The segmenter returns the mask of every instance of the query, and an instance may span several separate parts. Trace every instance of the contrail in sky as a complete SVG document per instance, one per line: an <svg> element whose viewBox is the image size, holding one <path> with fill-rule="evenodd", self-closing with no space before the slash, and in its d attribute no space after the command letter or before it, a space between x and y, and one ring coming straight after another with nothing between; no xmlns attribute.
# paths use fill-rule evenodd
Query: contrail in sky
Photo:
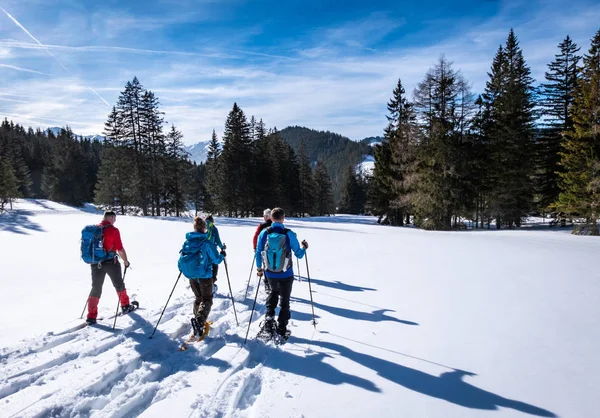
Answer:
<svg viewBox="0 0 600 418"><path fill-rule="evenodd" d="M56 56L51 53L49 49L36 38L22 25L10 14L3 8L0 7L1 10L21 29L34 41L38 44L43 47L46 52L52 57L53 57L60 66L71 75L75 76L67 67L60 62ZM110 104L95 90L91 87L87 86L85 87L90 90L108 106L110 107Z"/></svg>

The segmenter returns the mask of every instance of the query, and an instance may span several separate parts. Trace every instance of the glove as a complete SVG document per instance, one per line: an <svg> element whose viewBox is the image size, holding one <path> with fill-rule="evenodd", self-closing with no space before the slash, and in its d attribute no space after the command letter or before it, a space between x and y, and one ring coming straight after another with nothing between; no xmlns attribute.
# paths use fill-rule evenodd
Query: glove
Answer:
<svg viewBox="0 0 600 418"><path fill-rule="evenodd" d="M125 263L124 261L125 268L129 268L130 266L130 262L126 261Z"/></svg>
<svg viewBox="0 0 600 418"><path fill-rule="evenodd" d="M257 271L257 276L262 277L264 273L264 270L262 268L258 268Z"/></svg>
<svg viewBox="0 0 600 418"><path fill-rule="evenodd" d="M226 257L226 252L224 250L224 249L220 251L220 254L224 257Z"/></svg>
<svg viewBox="0 0 600 418"><path fill-rule="evenodd" d="M308 249L309 246L306 240L303 240L301 244L304 249Z"/></svg>
<svg viewBox="0 0 600 418"><path fill-rule="evenodd" d="M222 250L226 250L227 246L226 248L226 244L223 244Z"/></svg>

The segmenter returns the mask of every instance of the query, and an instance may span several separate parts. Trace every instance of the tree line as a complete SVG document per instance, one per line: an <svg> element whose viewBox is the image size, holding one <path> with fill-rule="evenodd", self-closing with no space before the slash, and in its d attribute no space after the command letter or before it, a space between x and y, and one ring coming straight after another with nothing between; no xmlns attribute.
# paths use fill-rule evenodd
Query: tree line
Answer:
<svg viewBox="0 0 600 418"><path fill-rule="evenodd" d="M426 73L409 100L400 79L387 106L388 114L383 144L375 147L375 166L372 176L365 178L351 171L347 173L344 189L349 201L359 201L353 208L378 215L381 223L403 225L411 221L421 228L443 230L463 226L461 219L471 219L476 227L489 227L494 221L497 228L519 227L527 215L552 212L556 217L585 219L585 233L598 234L597 222L600 205L600 29L593 37L589 51L581 57L578 46L568 36L560 43L554 61L548 65L544 83L536 87L515 33L511 30L504 45L499 47L493 60L484 93L475 97L468 82L444 56Z"/></svg>
<svg viewBox="0 0 600 418"><path fill-rule="evenodd" d="M280 206L291 216L329 215L335 212L331 180L323 162L311 163L302 145L298 153L282 139L276 128L267 129L263 120L248 119L236 103L227 117L222 145L213 131L206 165L190 162L184 149L182 133L173 125L167 130L158 99L152 91L145 89L138 79L134 79L126 84L105 123L105 141L91 140L76 136L68 127L56 135L51 131L26 129L5 119L0 126L0 209L17 197L45 198L75 206L90 202L117 209L122 213L133 210L145 215L178 215L190 209L231 216L256 216L261 214L265 207Z"/></svg>

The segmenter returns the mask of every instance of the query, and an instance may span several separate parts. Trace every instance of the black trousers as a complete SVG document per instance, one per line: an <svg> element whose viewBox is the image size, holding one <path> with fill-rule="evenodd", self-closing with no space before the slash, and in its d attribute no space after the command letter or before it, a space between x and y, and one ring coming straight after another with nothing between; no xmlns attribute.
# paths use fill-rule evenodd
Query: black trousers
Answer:
<svg viewBox="0 0 600 418"><path fill-rule="evenodd" d="M213 281L210 279L190 280L190 284L193 292L196 298L194 303L193 312L194 315L202 326L207 319L213 303L213 296L212 292L213 288Z"/></svg>
<svg viewBox="0 0 600 418"><path fill-rule="evenodd" d="M294 279L293 275L292 277L281 279L274 279L270 278L268 279L271 289L266 301L266 317L274 317L278 301L279 301L280 311L278 318L278 326L282 331L286 328L290 318L290 298Z"/></svg>
<svg viewBox="0 0 600 418"><path fill-rule="evenodd" d="M213 282L215 282L217 281L217 277L219 266L218 264L213 264L212 267L212 276Z"/></svg>
<svg viewBox="0 0 600 418"><path fill-rule="evenodd" d="M106 274L110 277L111 281L117 292L125 290L124 282L122 277L121 264L115 260L111 260L100 264L101 265L91 265L92 288L90 296L100 298L102 293L102 289Z"/></svg>

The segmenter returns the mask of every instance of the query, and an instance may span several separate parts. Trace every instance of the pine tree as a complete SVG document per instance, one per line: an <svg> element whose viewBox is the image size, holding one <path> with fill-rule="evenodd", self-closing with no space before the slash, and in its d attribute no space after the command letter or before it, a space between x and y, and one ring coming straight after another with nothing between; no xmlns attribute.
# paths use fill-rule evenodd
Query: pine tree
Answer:
<svg viewBox="0 0 600 418"><path fill-rule="evenodd" d="M361 214L364 210L365 198L362 180L355 172L353 166L348 166L345 174L345 178L342 189L340 205L340 212L351 214Z"/></svg>
<svg viewBox="0 0 600 418"><path fill-rule="evenodd" d="M135 151L132 149L107 145L104 150L98 174L98 182L96 186L95 197L94 202L99 205L105 205L115 209L119 208L122 215L126 214L126 207L137 204L138 199L138 190L136 182L139 177L136 171L136 166L135 162L136 158Z"/></svg>
<svg viewBox="0 0 600 418"><path fill-rule="evenodd" d="M165 171L163 177L164 186L163 193L163 200L165 216L173 210L176 216L180 216L180 213L186 209L186 185L190 179L188 175L190 171L189 166L183 144L183 135L173 124L165 140L166 156L164 163Z"/></svg>
<svg viewBox="0 0 600 418"><path fill-rule="evenodd" d="M533 181L534 169L532 162L534 155L534 142L535 138L533 84L529 68L526 64L516 36L511 28L504 48L500 47L494 59L485 92L484 99L488 114L484 134L488 139L491 165L489 208L496 220L497 228L520 226L523 217L527 215L532 208L534 187Z"/></svg>
<svg viewBox="0 0 600 418"><path fill-rule="evenodd" d="M546 83L542 84L542 102L544 125L539 135L538 150L538 158L540 166L538 177L538 188L540 196L539 202L541 209L546 209L549 205L557 200L560 190L558 185L559 181L558 173L561 168L559 164L562 138L565 133L573 129L573 121L570 114L573 101L573 97L580 71L578 66L581 56L577 54L580 49L568 36L558 45L560 53L555 55L555 60L548 65L549 71L545 72Z"/></svg>
<svg viewBox="0 0 600 418"><path fill-rule="evenodd" d="M594 235L598 234L597 220L600 215L597 194L598 171L597 166L600 154L600 29L592 40L590 50L583 56L583 68L575 90L574 99L571 110L571 115L573 122L573 129L567 133L563 146L560 164L564 171L559 173L561 180L560 184L561 192L555 207L560 211L570 216L577 216L586 219L585 229L589 227L590 233Z"/></svg>
<svg viewBox="0 0 600 418"><path fill-rule="evenodd" d="M206 189L205 184L206 166L202 163L198 164L194 163L191 165L190 182L188 192L190 200L194 207L196 216L203 208L206 209L205 203L206 201Z"/></svg>
<svg viewBox="0 0 600 418"><path fill-rule="evenodd" d="M12 167L8 160L0 157L0 211L4 210L5 203L9 203L11 211L12 209L12 200L21 196L18 187L18 180Z"/></svg>
<svg viewBox="0 0 600 418"><path fill-rule="evenodd" d="M304 144L302 141L298 155L299 169L299 179L300 197L299 202L300 216L304 217L307 213L310 214L313 212L314 202L314 195L315 187L311 168L305 150Z"/></svg>
<svg viewBox="0 0 600 418"><path fill-rule="evenodd" d="M415 105L420 115L421 129L421 137L416 153L417 163L408 182L411 189L410 198L417 225L427 229L451 229L452 219L460 210L462 193L464 188L460 164L461 156L460 152L464 138L463 131L468 119L471 96L468 92L468 86L461 74L452 68L452 64L442 57L438 62L427 74L415 91Z"/></svg>
<svg viewBox="0 0 600 418"><path fill-rule="evenodd" d="M315 197L315 205L314 214L317 216L329 215L335 213L335 204L332 189L331 180L324 164L318 161L314 171Z"/></svg>
<svg viewBox="0 0 600 418"><path fill-rule="evenodd" d="M226 120L223 138L224 142L221 158L221 167L223 174L223 186L221 190L223 209L227 211L229 215L242 216L248 215L252 206L252 199L253 190L251 182L249 181L252 163L252 148L248 122L243 111L234 103L233 107Z"/></svg>
<svg viewBox="0 0 600 418"><path fill-rule="evenodd" d="M215 131L213 130L211 141L208 147L207 158L205 169L205 187L204 208L207 212L211 213L220 211L222 207L220 191L223 186L222 173L220 167L221 159L220 161L221 151L220 145Z"/></svg>

